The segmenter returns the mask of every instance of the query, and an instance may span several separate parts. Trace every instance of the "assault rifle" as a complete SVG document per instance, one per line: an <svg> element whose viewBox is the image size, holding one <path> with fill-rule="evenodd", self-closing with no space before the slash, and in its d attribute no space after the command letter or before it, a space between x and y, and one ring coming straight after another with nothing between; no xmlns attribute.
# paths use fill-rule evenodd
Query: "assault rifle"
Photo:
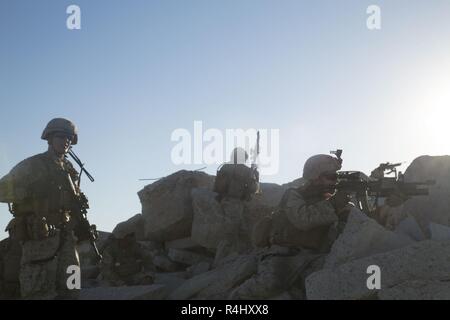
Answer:
<svg viewBox="0 0 450 320"><path fill-rule="evenodd" d="M358 171L342 171L338 173L338 182L336 188L338 190L353 196L356 201L356 206L365 213L370 214L378 204L378 198L387 198L395 194L400 194L407 197L416 196L423 196L429 194L429 187L435 184L435 180L430 180L422 182L405 182L403 173L395 176L396 177L384 177L377 179L369 177L363 173ZM375 199L375 205L370 206L369 198ZM394 168L399 164L395 164Z"/></svg>
<svg viewBox="0 0 450 320"><path fill-rule="evenodd" d="M84 165L81 161L75 154L72 149L69 149L69 154L72 158L80 167L80 173L78 179L78 186L75 186L69 173L67 176L71 187L73 199L71 211L76 224L74 228L75 235L76 235L79 241L89 240L93 248L97 258L101 261L102 257L97 247L96 242L99 236L95 225L91 225L87 218L87 210L89 209L89 205L87 197L80 191L80 187L81 175L84 171L92 183L94 179L84 167Z"/></svg>
<svg viewBox="0 0 450 320"><path fill-rule="evenodd" d="M397 167L401 165L403 163L392 163L386 162L388 163L382 163L376 168L372 171L370 177L376 179L382 178L389 174L394 173L394 175L397 179Z"/></svg>
<svg viewBox="0 0 450 320"><path fill-rule="evenodd" d="M75 215L75 219L77 223L75 227L74 231L77 237L80 241L89 240L92 247L98 260L102 260L102 256L99 251L96 242L99 236L95 223L91 225L87 218L87 210L89 207L88 200L84 194L80 192L78 195L75 195L75 201L74 208L72 211Z"/></svg>

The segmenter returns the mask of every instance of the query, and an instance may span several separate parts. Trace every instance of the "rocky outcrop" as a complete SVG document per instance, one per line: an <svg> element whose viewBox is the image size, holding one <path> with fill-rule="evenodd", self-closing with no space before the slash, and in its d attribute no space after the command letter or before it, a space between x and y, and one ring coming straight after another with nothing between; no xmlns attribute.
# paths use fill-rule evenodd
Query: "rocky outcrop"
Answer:
<svg viewBox="0 0 450 320"><path fill-rule="evenodd" d="M129 234L134 233L137 240L143 240L145 239L144 228L144 220L142 216L142 214L137 214L125 221L120 223L113 229L112 234L117 238L122 238L126 235Z"/></svg>
<svg viewBox="0 0 450 320"><path fill-rule="evenodd" d="M334 268L341 264L357 259L392 250L406 246L414 242L413 240L403 235L395 233L386 229L365 214L357 209L353 209L349 216L345 227L342 233L333 244L331 250L326 259L324 268Z"/></svg>
<svg viewBox="0 0 450 320"><path fill-rule="evenodd" d="M404 212L415 217L421 226L430 236L429 225L431 222L443 225L450 225L450 156L422 156L415 159L405 171L404 176L406 182L422 182L430 180L434 180L437 184L430 186L430 194L426 196L413 197L404 204Z"/></svg>
<svg viewBox="0 0 450 320"><path fill-rule="evenodd" d="M213 299L225 299L233 288L242 282L256 272L257 262L254 256L250 255L246 255L237 257L233 260L213 270L195 276L184 283L170 294L169 298L179 300L194 298Z"/></svg>
<svg viewBox="0 0 450 320"><path fill-rule="evenodd" d="M237 239L241 227L244 223L244 204L240 201L228 200L224 199L219 203L215 198L216 194L208 190L202 189L194 189L192 193L194 213L191 235L193 241L206 248L216 249L222 240L232 239Z"/></svg>
<svg viewBox="0 0 450 320"><path fill-rule="evenodd" d="M201 187L211 189L214 182L214 178L202 172L194 171L188 171L182 170L155 182L147 186L142 190L137 193L142 204L142 213L145 223L145 235L146 239L164 242L189 237L190 235L193 216L191 192L192 189Z"/></svg>
<svg viewBox="0 0 450 320"><path fill-rule="evenodd" d="M390 288L410 280L433 280L440 281L449 279L450 259L450 242L446 241L434 241L428 240L415 243L406 247L390 251L351 261L332 269L324 269L310 275L306 280L305 284L308 299L332 300L347 299L369 299L377 297L379 290L375 289L369 289L367 283L369 277L374 273L368 273L369 266L375 266L379 267L381 283L381 289L385 289Z"/></svg>
<svg viewBox="0 0 450 320"><path fill-rule="evenodd" d="M450 279L442 281L434 280L410 280L386 289L382 289L378 294L378 299L383 300L450 300Z"/></svg>
<svg viewBox="0 0 450 320"><path fill-rule="evenodd" d="M138 194L142 204L142 215L136 215L116 227L114 232L127 232L132 229L151 258L150 270L154 285L105 288L96 278L100 270L95 265L89 244L83 244L80 248L82 264L82 299L247 299L251 298L268 299L450 299L450 260L446 257L450 256L450 156L436 157L423 156L415 159L405 172L405 182L417 182L435 179L437 184L430 187L430 196L411 197L403 206L397 208L402 219L393 231L385 228L356 209L349 215L346 226L334 243L329 254L322 256L290 255L288 248L273 246L269 248L251 249L249 240L251 231L259 220L274 211L287 188L297 187L303 183L302 178L283 185L271 184L261 184L262 193L254 196L250 202L224 200L219 203L213 190L214 177L201 172L180 171L159 180L141 190ZM289 287L277 286L282 282L291 283L299 272L306 271L305 292L299 287ZM379 267L381 289L368 289L368 279L372 276L369 266ZM103 247L109 234L103 232L99 246ZM281 276L277 270L285 270Z"/></svg>

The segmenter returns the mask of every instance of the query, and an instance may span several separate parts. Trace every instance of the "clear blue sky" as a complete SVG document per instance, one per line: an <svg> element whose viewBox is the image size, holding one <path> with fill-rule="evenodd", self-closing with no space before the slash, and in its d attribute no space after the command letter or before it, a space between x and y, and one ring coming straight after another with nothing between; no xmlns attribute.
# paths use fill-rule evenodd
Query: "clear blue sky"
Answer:
<svg viewBox="0 0 450 320"><path fill-rule="evenodd" d="M311 155L339 148L344 148L344 168L367 171L384 161L406 161L405 166L417 156L450 154L448 122L450 97L450 1L377 1L223 0L131 1L101 0L43 1L1 0L0 5L0 133L0 176L4 175L19 161L46 149L46 142L39 139L42 129L51 118L60 116L72 119L80 127L79 144L75 149L96 179L93 185L84 179L84 190L91 202L90 219L102 230L111 231L116 224L142 210L136 193L146 185L139 178L163 176L183 168L171 163L170 153L175 143L170 140L171 133L179 127L193 131L193 122L200 119L206 128L272 128L280 130L280 169L278 175L262 177L265 182L285 183L299 177L304 161ZM66 7L71 4L80 5L82 14L82 30L70 31L66 28ZM366 8L372 4L381 6L382 30L369 31L366 26ZM0 225L3 229L10 217L5 204L0 205ZM215 173L216 166L209 166L205 172Z"/></svg>

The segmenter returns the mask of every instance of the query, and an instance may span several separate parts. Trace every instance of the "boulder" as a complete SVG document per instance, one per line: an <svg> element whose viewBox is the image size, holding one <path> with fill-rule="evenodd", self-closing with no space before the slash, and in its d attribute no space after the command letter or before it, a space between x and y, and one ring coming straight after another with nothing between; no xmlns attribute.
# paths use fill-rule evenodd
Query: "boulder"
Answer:
<svg viewBox="0 0 450 320"><path fill-rule="evenodd" d="M212 191L214 184L215 177L199 171L190 171L182 170L159 180L147 186L138 193L142 206L142 214L144 221L144 230L145 238L149 240L168 242L175 240L190 237L193 215L191 200L191 190L195 188L201 188ZM280 185L272 183L260 183L261 193L253 196L251 201L244 203L247 207L246 214L247 223L251 226L262 217L276 208L284 192L290 187L297 186L302 183L300 178L290 183L284 185Z"/></svg>
<svg viewBox="0 0 450 320"><path fill-rule="evenodd" d="M182 170L159 180L147 186L138 193L142 206L142 213L144 220L145 237L149 240L160 241L170 241L190 236L193 216L191 194L191 189L201 187L210 189L213 187L214 177L198 171L190 171Z"/></svg>
<svg viewBox="0 0 450 320"><path fill-rule="evenodd" d="M174 262L166 256L161 254L159 255L154 256L152 261L154 266L158 269L164 272L175 272L183 269L183 266L175 262Z"/></svg>
<svg viewBox="0 0 450 320"><path fill-rule="evenodd" d="M423 182L429 180L435 180L436 184L430 187L430 194L427 196L421 196L413 197L404 203L404 207L405 213L409 214L415 217L423 229L427 230L430 222L443 225L449 225L450 219L450 156L420 156L414 160L406 170L404 176L406 182Z"/></svg>
<svg viewBox="0 0 450 320"><path fill-rule="evenodd" d="M181 264L191 266L199 263L203 261L206 261L211 260L209 257L196 253L188 251L189 250L175 249L169 249L168 253L168 257L173 261Z"/></svg>
<svg viewBox="0 0 450 320"><path fill-rule="evenodd" d="M426 239L426 235L425 235L414 217L408 216L408 217L400 222L396 227L394 231L396 233L401 235L406 236L415 241L422 241Z"/></svg>
<svg viewBox="0 0 450 320"><path fill-rule="evenodd" d="M349 214L347 222L343 231L333 244L329 254L326 259L324 268L333 268L341 264L360 258L365 257L403 247L413 243L413 240L403 235L395 233L386 229L365 214L355 208Z"/></svg>
<svg viewBox="0 0 450 320"><path fill-rule="evenodd" d="M445 241L450 240L450 227L433 223L430 223L429 227L431 235L431 239L433 240L440 241Z"/></svg>
<svg viewBox="0 0 450 320"><path fill-rule="evenodd" d="M187 277L187 273L183 272L175 272L171 273L155 273L154 276L154 284L157 284L164 285L166 290L167 294L169 294L179 287L185 282Z"/></svg>
<svg viewBox="0 0 450 320"><path fill-rule="evenodd" d="M301 282L304 277L323 266L322 255L312 254L307 251L300 251L295 254L290 248L273 245L273 246L254 250L251 254L256 256L258 261L257 272L234 288L230 293L227 299L238 300L251 300L274 299L288 289L290 297L297 299L305 299L305 294L301 287ZM299 284L298 286L293 284Z"/></svg>
<svg viewBox="0 0 450 320"><path fill-rule="evenodd" d="M271 297L270 300L280 300L284 301L289 300L294 300L290 293L287 291L284 292L274 297Z"/></svg>
<svg viewBox="0 0 450 320"><path fill-rule="evenodd" d="M216 253L214 258L213 265L214 268L222 264L229 259L233 259L240 255L240 253L244 253L245 250L243 250L239 247L239 243L237 241L227 240L229 239L225 239L221 241L220 241L217 247Z"/></svg>
<svg viewBox="0 0 450 320"><path fill-rule="evenodd" d="M450 300L450 281L424 280L411 280L392 287L380 290L378 294L378 299L383 300Z"/></svg>
<svg viewBox="0 0 450 320"><path fill-rule="evenodd" d="M118 237L116 238L121 238L128 234L133 233L135 234L137 240L144 240L144 221L142 215L143 214L137 214L135 215L129 219L116 225L112 232L114 236Z"/></svg>
<svg viewBox="0 0 450 320"><path fill-rule="evenodd" d="M225 239L238 239L243 221L243 216L244 206L242 201L223 199L220 203L215 200L216 194L208 190L202 189L194 189L192 193L194 216L191 234L193 241L206 248L212 249L216 249L220 242Z"/></svg>
<svg viewBox="0 0 450 320"><path fill-rule="evenodd" d="M334 299L338 300L343 299L364 299L375 298L380 290L369 290L367 286L367 281L372 274L367 274L368 267L374 265L380 267L381 277L381 289L386 289L402 283L409 280L441 280L449 278L450 262L450 241L437 241L427 240L425 241L417 242L406 247L348 262L333 269L324 269L314 273L306 278L305 285L308 299L321 299L327 300Z"/></svg>
<svg viewBox="0 0 450 320"><path fill-rule="evenodd" d="M155 254L163 251L164 247L162 243L153 241L137 241L138 243L141 247L142 248L153 255L155 255Z"/></svg>
<svg viewBox="0 0 450 320"><path fill-rule="evenodd" d="M209 271L211 267L211 262L206 261L202 261L188 268L187 271L193 276L195 276Z"/></svg>
<svg viewBox="0 0 450 320"><path fill-rule="evenodd" d="M255 256L249 255L243 255L216 269L198 275L188 280L170 294L168 299L183 300L191 298L202 299L225 299L232 288L236 286L244 281L257 271L257 261Z"/></svg>
<svg viewBox="0 0 450 320"><path fill-rule="evenodd" d="M194 241L193 241L191 237L186 238L170 241L165 243L165 248L168 249L195 249L199 247L199 245Z"/></svg>

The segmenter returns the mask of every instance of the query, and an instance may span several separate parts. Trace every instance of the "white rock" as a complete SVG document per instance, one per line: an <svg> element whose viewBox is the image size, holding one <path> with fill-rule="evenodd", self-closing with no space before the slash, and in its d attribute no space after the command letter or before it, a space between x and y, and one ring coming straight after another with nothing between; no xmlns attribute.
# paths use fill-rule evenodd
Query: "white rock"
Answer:
<svg viewBox="0 0 450 320"><path fill-rule="evenodd" d="M248 255L246 256L240 256L231 262L218 268L196 276L188 280L169 295L169 299L182 300L191 298L224 299L232 288L242 282L256 272L257 265L255 256Z"/></svg>
<svg viewBox="0 0 450 320"><path fill-rule="evenodd" d="M378 298L381 300L450 300L450 281L424 280L410 280L402 283L391 288L381 290L378 294Z"/></svg>
<svg viewBox="0 0 450 320"><path fill-rule="evenodd" d="M360 258L369 256L375 254L392 250L403 247L412 243L411 239L405 236L397 234L384 228L374 220L369 217L357 209L353 209L349 215L346 225L341 235L335 241L325 262L324 268L333 268L341 264Z"/></svg>
<svg viewBox="0 0 450 320"><path fill-rule="evenodd" d="M237 240L239 235L242 221L244 207L242 202L237 200L222 200L220 203L215 200L216 194L210 191L203 189L194 189L192 192L194 215L192 227L192 240L206 248L215 249L222 240L226 239Z"/></svg>
<svg viewBox="0 0 450 320"><path fill-rule="evenodd" d="M187 271L191 273L192 276L195 276L209 271L211 266L211 263L206 261L203 261L199 263L195 265L194 265L187 269Z"/></svg>
<svg viewBox="0 0 450 320"><path fill-rule="evenodd" d="M430 222L445 225L449 225L450 221L450 156L420 156L412 162L405 172L405 182L423 182L429 180L435 180L436 184L430 187L430 194L427 196L421 196L413 197L404 203L404 209L405 213L414 216L423 229L426 230Z"/></svg>
<svg viewBox="0 0 450 320"><path fill-rule="evenodd" d="M190 265L191 266L207 260L211 260L211 259L203 255L185 250L177 249L169 249L168 254L168 256L172 261L186 265Z"/></svg>
<svg viewBox="0 0 450 320"><path fill-rule="evenodd" d="M428 241L417 242L409 246L349 262L334 269L324 269L310 275L305 282L306 290L308 299L360 299L373 298L379 291L367 289L367 281L370 275L367 272L368 267L372 265L378 266L381 271L381 289L389 288L408 280L440 280L449 278L450 262L450 241Z"/></svg>
<svg viewBox="0 0 450 320"><path fill-rule="evenodd" d="M136 237L136 239L141 240L145 239L144 238L144 221L141 213L135 215L127 220L120 223L116 225L112 232L115 237L118 238L122 238L126 235L130 233L134 233Z"/></svg>
<svg viewBox="0 0 450 320"><path fill-rule="evenodd" d="M165 248L168 249L190 249L197 248L200 246L195 242L193 241L191 237L187 237L189 238L178 239L171 241L165 243Z"/></svg>
<svg viewBox="0 0 450 320"><path fill-rule="evenodd" d="M408 237L416 241L422 241L426 239L426 237L416 220L412 217L410 216L400 222L396 227L394 231L395 233L403 235Z"/></svg>
<svg viewBox="0 0 450 320"><path fill-rule="evenodd" d="M182 170L159 180L139 191L138 194L142 204L142 213L145 223L145 236L147 240L162 241L170 241L190 236L193 214L191 201L191 191L193 188L202 187L211 189L215 178L199 171L190 171Z"/></svg>
<svg viewBox="0 0 450 320"><path fill-rule="evenodd" d="M179 287L185 282L187 277L187 273L185 272L173 272L171 273L154 273L154 284L157 284L164 285L166 290L167 294L169 294Z"/></svg>
<svg viewBox="0 0 450 320"><path fill-rule="evenodd" d="M434 223L430 223L430 226L429 226L431 234L431 239L434 240L443 241L450 240L450 227Z"/></svg>
<svg viewBox="0 0 450 320"><path fill-rule="evenodd" d="M180 270L180 265L170 260L167 256L163 255L157 255L153 257L153 265L157 267L159 269L166 272L175 272L179 270Z"/></svg>

